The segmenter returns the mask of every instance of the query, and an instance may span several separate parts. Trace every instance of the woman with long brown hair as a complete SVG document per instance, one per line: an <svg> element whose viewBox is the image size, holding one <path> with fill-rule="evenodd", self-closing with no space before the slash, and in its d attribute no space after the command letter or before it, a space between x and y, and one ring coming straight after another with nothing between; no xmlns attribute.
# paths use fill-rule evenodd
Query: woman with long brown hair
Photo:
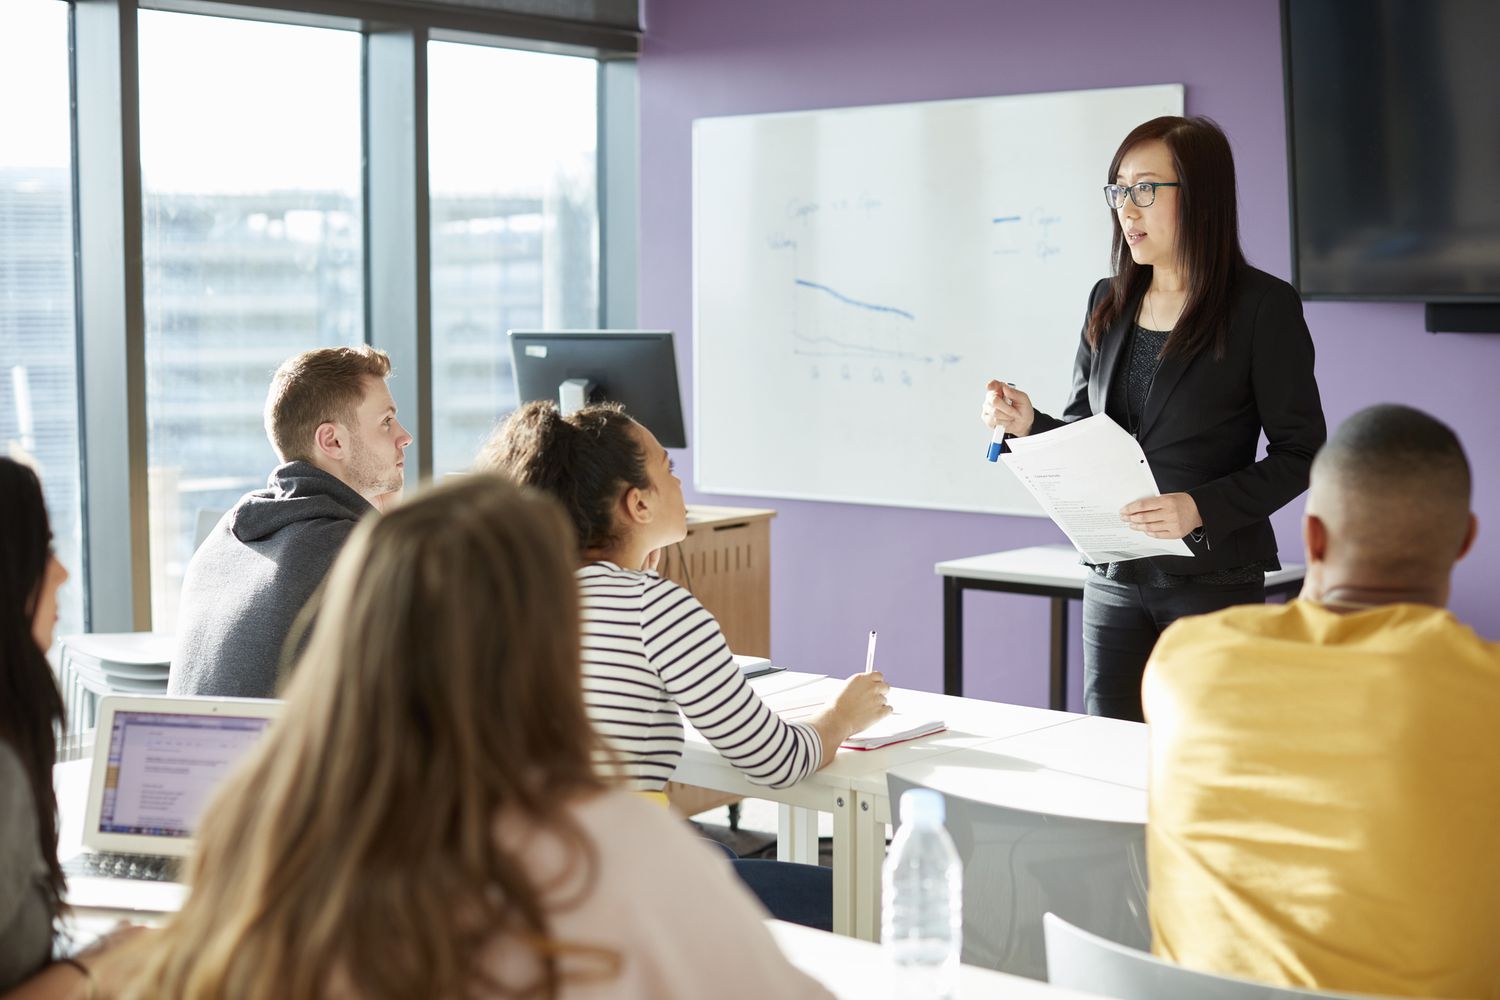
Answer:
<svg viewBox="0 0 1500 1000"><path fill-rule="evenodd" d="M1013 437L1044 432L1101 412L1137 437L1163 495L1133 501L1120 512L1130 527L1156 538L1183 539L1192 553L1094 565L1085 582L1083 620L1086 706L1089 713L1141 720L1140 686L1144 666L1158 635L1178 617L1264 600L1264 572L1280 567L1270 515L1307 489L1311 460L1327 435L1314 370L1314 350L1293 286L1247 264L1239 244L1234 161L1227 136L1208 118L1158 117L1126 135L1110 164L1104 194L1117 223L1112 244L1114 275L1094 285L1075 365L1072 395L1059 418L1034 409L1028 394L997 379L988 382L981 417ZM1255 460L1262 432L1268 442L1265 457Z"/></svg>
<svg viewBox="0 0 1500 1000"><path fill-rule="evenodd" d="M477 476L443 486L359 527L334 565L312 637L289 685L285 713L209 808L189 874L191 896L158 937L126 952L132 978L120 997L258 1000L328 997L389 998L557 997L826 996L779 954L752 902L723 865L657 806L604 786L594 770L595 739L581 698L578 616L571 531L553 502L495 477Z"/></svg>

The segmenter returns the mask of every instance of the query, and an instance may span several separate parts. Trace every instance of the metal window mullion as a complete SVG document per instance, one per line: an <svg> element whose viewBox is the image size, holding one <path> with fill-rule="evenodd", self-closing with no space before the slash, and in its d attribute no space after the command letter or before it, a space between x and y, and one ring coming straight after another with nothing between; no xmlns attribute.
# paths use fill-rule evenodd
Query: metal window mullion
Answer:
<svg viewBox="0 0 1500 1000"><path fill-rule="evenodd" d="M390 353L395 374L390 383L400 420L415 437L407 452L407 469L416 468L418 481L430 479L433 469L433 440L430 223L428 172L427 31L421 28L397 27L365 34L364 106L365 110L366 324L368 343Z"/></svg>
<svg viewBox="0 0 1500 1000"><path fill-rule="evenodd" d="M151 610L142 203L136 0L76 0L73 9L73 53L79 345L79 386L88 626L90 631L131 631L151 628Z"/></svg>
<svg viewBox="0 0 1500 1000"><path fill-rule="evenodd" d="M637 296L639 245L639 126L636 61L632 59L602 60L599 66L597 113L597 148L599 243L598 279L600 324L605 328L626 329L638 326Z"/></svg>
<svg viewBox="0 0 1500 1000"><path fill-rule="evenodd" d="M439 40L485 42L505 38L509 43L577 54L634 53L640 50L639 10L626 7L608 17L592 17L560 5L548 13L538 9L516 11L465 3L415 3L410 0L142 0L143 8L360 30L400 26L424 29Z"/></svg>

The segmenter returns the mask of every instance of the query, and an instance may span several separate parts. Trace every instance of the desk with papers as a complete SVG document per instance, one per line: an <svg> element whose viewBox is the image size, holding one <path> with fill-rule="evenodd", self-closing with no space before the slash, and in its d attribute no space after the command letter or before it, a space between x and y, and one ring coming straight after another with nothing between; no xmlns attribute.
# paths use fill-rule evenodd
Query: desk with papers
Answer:
<svg viewBox="0 0 1500 1000"><path fill-rule="evenodd" d="M981 789L991 778L1001 792L1039 799L1051 788L1060 790L1048 802L1066 812L1070 801L1089 802L1101 795L1107 818L1127 822L1145 822L1145 727L1044 709L954 697L906 689L893 689L889 700L906 716L943 719L948 728L942 732L870 751L843 750L821 770L789 788L772 789L752 784L686 723L686 743L675 781L780 803L779 860L817 863L817 813L832 814L834 931L871 941L878 939L881 871L891 810L886 775L896 770L919 782L952 755L967 773L989 772L964 787ZM772 709L791 712L834 695L841 681L816 675L783 673L751 681ZM1014 802L1024 809L1026 798Z"/></svg>

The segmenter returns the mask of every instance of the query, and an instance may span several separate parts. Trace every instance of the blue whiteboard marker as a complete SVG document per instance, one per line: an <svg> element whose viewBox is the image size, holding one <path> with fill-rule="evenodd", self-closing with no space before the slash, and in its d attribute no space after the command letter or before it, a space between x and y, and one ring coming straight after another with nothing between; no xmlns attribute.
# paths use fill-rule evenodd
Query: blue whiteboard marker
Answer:
<svg viewBox="0 0 1500 1000"><path fill-rule="evenodd" d="M987 453L987 460L992 463L997 462L1001 452L1006 430L1002 427L995 427ZM1007 386L1014 387L1014 383L1006 382ZM1007 396L1005 401L1009 404L1010 400Z"/></svg>
<svg viewBox="0 0 1500 1000"><path fill-rule="evenodd" d="M997 462L1001 452L1005 434L1004 427L995 427L991 441L988 447L987 458L989 462Z"/></svg>

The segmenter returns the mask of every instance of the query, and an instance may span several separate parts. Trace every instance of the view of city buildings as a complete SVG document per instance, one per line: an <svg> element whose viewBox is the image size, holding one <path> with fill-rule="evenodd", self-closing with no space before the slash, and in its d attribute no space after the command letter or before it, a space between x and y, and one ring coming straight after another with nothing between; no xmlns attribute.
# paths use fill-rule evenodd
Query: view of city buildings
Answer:
<svg viewBox="0 0 1500 1000"><path fill-rule="evenodd" d="M238 195L158 194L146 198L147 391L154 627L171 630L183 572L201 530L245 492L260 486L277 461L263 431L262 410L269 378L282 359L311 346L354 344L364 340L364 293L361 206L345 193L296 191ZM597 326L597 221L592 182L537 197L453 196L432 198L434 463L438 474L465 467L497 420L516 404L505 332L512 328ZM0 369L7 378L0 408L0 439L33 455L43 473L58 539L81 537L78 407L88 401L77 392L70 177L66 170L0 170ZM66 609L62 632L81 630L81 608ZM82 566L76 550L59 552L76 573Z"/></svg>

